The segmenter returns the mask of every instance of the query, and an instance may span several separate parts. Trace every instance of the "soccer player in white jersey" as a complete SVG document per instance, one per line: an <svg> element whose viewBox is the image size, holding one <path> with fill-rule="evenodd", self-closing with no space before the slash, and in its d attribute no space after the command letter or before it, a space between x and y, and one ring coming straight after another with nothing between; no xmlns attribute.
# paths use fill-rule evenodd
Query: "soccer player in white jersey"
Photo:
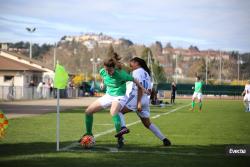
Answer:
<svg viewBox="0 0 250 167"><path fill-rule="evenodd" d="M121 121L121 131L114 136L119 137L124 134L129 133L129 129L127 128L126 127L124 116L125 113L133 111L137 113L137 114L140 118L144 126L149 129L152 133L162 141L164 146L170 146L171 142L167 139L157 127L157 126L150 122L150 110L149 106L150 104L150 100L148 96L142 89L138 89L136 85L134 83L133 86L126 104L119 114ZM151 73L144 60L140 58L136 57L134 57L134 58L130 60L130 66L133 70L132 75L135 79L137 79L140 83L145 89L150 91L152 87L151 84L151 79L150 75Z"/></svg>
<svg viewBox="0 0 250 167"><path fill-rule="evenodd" d="M242 95L244 95L244 99L243 99L245 107L245 111L248 112L250 112L250 80L248 80L248 82L245 86L245 88L243 92L242 91Z"/></svg>

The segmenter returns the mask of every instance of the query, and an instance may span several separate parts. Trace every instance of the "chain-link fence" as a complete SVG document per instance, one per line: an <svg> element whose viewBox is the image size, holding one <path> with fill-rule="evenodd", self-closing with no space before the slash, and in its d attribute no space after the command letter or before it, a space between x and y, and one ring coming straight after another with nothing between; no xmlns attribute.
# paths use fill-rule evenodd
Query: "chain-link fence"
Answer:
<svg viewBox="0 0 250 167"><path fill-rule="evenodd" d="M41 99L45 99L56 98L56 89L51 88L47 87L39 87L39 88L34 86L30 87L14 86L0 86L0 99L3 100L24 100ZM77 88L73 88L72 87L62 90L60 90L60 97L63 98L75 98L81 96L82 96L82 91Z"/></svg>

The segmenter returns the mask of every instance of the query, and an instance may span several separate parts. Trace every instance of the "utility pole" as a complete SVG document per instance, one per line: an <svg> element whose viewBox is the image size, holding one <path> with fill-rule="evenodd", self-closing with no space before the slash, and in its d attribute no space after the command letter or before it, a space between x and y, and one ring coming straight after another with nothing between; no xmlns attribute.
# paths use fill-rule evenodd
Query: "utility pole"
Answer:
<svg viewBox="0 0 250 167"><path fill-rule="evenodd" d="M240 76L239 78L240 74L240 57L238 53L237 55L238 61L237 59L238 67L238 84L240 81Z"/></svg>
<svg viewBox="0 0 250 167"><path fill-rule="evenodd" d="M30 45L29 58L32 59L32 42L30 38ZM26 27L26 30L31 33L35 32L36 28L32 28Z"/></svg>
<svg viewBox="0 0 250 167"><path fill-rule="evenodd" d="M221 51L219 52L220 54L220 64L219 77L220 84L221 84L222 74L222 64L221 66L222 60Z"/></svg>
<svg viewBox="0 0 250 167"><path fill-rule="evenodd" d="M206 86L208 82L208 54L206 57ZM208 53L209 55L209 50Z"/></svg>
<svg viewBox="0 0 250 167"><path fill-rule="evenodd" d="M178 61L178 55L177 54L175 55L176 61L175 74L175 82L177 85L178 82L177 75Z"/></svg>
<svg viewBox="0 0 250 167"><path fill-rule="evenodd" d="M153 84L157 84L157 82L154 75L153 66L152 58L149 50L148 52L148 61L147 62L148 66L150 66L151 73Z"/></svg>
<svg viewBox="0 0 250 167"><path fill-rule="evenodd" d="M56 51L57 43L55 43L54 48L54 55L53 53L54 61L53 60L54 63L54 70L56 67Z"/></svg>

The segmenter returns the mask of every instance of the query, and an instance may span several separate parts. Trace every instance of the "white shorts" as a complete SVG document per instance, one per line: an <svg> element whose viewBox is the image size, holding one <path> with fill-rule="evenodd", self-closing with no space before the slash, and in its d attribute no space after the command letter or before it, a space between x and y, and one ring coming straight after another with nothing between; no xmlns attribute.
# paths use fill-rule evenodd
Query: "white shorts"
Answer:
<svg viewBox="0 0 250 167"><path fill-rule="evenodd" d="M244 99L243 97L243 101L250 101L250 94L245 94Z"/></svg>
<svg viewBox="0 0 250 167"><path fill-rule="evenodd" d="M137 111L137 95L130 95L127 101L126 106L128 109L133 111L136 112L139 117L145 118L149 118L150 116L150 111L149 104L150 106L150 101L148 97L149 96L143 95L141 101L142 99L142 111L140 112Z"/></svg>
<svg viewBox="0 0 250 167"><path fill-rule="evenodd" d="M98 100L103 108L107 108L110 107L113 101L116 101L120 103L122 109L124 107L127 101L128 97L126 95L124 96L112 96L108 94L105 94L105 95L98 99Z"/></svg>
<svg viewBox="0 0 250 167"><path fill-rule="evenodd" d="M198 98L200 101L202 98L202 93L194 92L193 97L192 95L192 99Z"/></svg>

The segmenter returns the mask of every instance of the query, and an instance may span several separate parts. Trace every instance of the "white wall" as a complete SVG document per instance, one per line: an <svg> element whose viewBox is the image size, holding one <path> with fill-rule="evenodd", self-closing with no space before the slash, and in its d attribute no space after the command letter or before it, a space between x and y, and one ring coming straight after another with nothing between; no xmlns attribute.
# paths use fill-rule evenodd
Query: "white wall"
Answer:
<svg viewBox="0 0 250 167"><path fill-rule="evenodd" d="M0 86L11 86L12 84L12 82L14 82L14 86L23 86L23 73L16 72L6 71L7 72L0 71ZM4 81L4 76L14 76L13 81L12 80Z"/></svg>

